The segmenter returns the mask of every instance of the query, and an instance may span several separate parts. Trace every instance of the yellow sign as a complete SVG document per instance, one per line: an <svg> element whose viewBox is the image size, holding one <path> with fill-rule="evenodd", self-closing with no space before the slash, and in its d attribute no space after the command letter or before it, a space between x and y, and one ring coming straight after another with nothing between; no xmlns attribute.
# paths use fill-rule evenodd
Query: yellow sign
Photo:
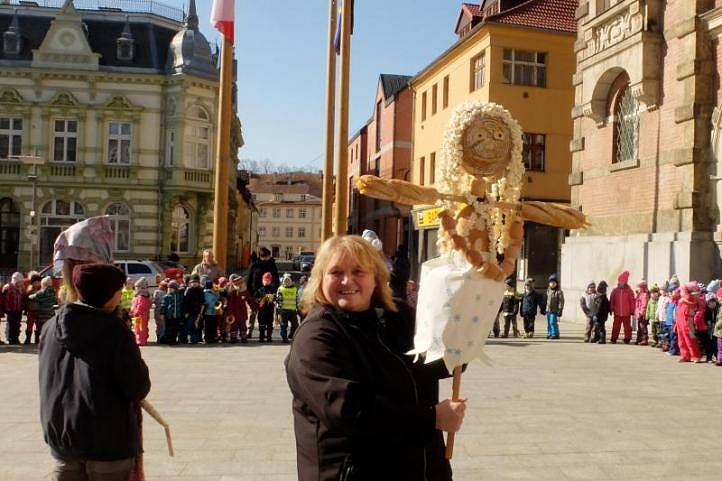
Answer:
<svg viewBox="0 0 722 481"><path fill-rule="evenodd" d="M440 223L437 215L441 212L442 208L436 207L416 212L417 220L417 227L431 227L438 226Z"/></svg>

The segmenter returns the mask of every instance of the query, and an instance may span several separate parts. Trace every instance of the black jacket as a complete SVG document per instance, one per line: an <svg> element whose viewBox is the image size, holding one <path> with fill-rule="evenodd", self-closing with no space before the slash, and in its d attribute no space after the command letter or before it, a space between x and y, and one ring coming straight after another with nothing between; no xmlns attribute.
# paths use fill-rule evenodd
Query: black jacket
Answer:
<svg viewBox="0 0 722 481"><path fill-rule="evenodd" d="M205 299L203 288L199 286L197 287L190 287L190 286L185 289L183 296L183 311L185 315L196 316L203 310Z"/></svg>
<svg viewBox="0 0 722 481"><path fill-rule="evenodd" d="M274 258L272 257L266 260L259 259L251 265L248 275L248 287L250 292L255 293L263 286L262 277L264 273L269 272L272 274L272 284L277 286L280 285L280 280L276 263Z"/></svg>
<svg viewBox="0 0 722 481"><path fill-rule="evenodd" d="M332 308L318 307L310 313L297 331L286 363L287 377L293 396L293 409L299 481L328 481L389 480L420 481L424 479L424 446L430 442L435 432L435 411L433 407L419 405L414 379L405 362L381 341L379 313L375 310L349 314Z"/></svg>
<svg viewBox="0 0 722 481"><path fill-rule="evenodd" d="M141 356L132 333L117 315L80 304L65 304L43 327L39 350L39 375L41 419L45 440L56 457L111 461L134 457L141 452L140 436L133 402L143 400L151 389L148 369Z"/></svg>
<svg viewBox="0 0 722 481"><path fill-rule="evenodd" d="M522 298L520 308L520 314L525 317L536 316L538 310L543 316L546 312L546 297L537 291L533 289L530 293L525 291Z"/></svg>
<svg viewBox="0 0 722 481"><path fill-rule="evenodd" d="M602 323L606 322L610 313L610 304L606 294L602 294L596 293L592 301L590 312L592 319L596 322L600 322Z"/></svg>

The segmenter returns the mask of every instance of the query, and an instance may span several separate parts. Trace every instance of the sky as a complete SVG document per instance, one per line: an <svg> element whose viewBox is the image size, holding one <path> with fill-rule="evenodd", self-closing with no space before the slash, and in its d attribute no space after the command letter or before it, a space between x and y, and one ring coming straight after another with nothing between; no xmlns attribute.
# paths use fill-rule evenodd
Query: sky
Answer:
<svg viewBox="0 0 722 481"><path fill-rule="evenodd" d="M235 30L238 67L238 107L245 143L240 153L240 159L269 160L277 165L303 167L313 165L322 168L325 132L326 46L328 18L328 0L235 0L236 9ZM354 37L352 37L349 134L353 135L372 114L378 77L382 73L414 75L449 47L457 39L452 31L463 0L356 0ZM219 37L209 22L212 0L196 0L201 30L213 45ZM160 0L167 4L181 7L188 4L188 0Z"/></svg>

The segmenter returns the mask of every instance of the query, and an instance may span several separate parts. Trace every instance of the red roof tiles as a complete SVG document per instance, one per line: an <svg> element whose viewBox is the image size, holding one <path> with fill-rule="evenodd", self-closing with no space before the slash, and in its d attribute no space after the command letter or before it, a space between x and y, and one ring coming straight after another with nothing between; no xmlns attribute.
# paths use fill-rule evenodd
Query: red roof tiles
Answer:
<svg viewBox="0 0 722 481"><path fill-rule="evenodd" d="M501 23L566 32L577 33L577 22L575 18L575 11L578 5L578 0L529 0L517 6L486 18L487 22Z"/></svg>

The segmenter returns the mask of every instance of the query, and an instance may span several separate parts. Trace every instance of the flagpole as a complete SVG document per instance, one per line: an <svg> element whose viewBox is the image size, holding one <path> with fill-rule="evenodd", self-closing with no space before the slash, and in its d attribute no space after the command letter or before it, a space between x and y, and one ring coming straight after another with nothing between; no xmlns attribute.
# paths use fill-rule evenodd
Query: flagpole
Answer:
<svg viewBox="0 0 722 481"><path fill-rule="evenodd" d="M333 227L332 223L333 187L334 153L335 104L336 76L336 56L334 40L336 30L337 0L329 0L329 30L328 34L326 110L326 139L323 178L322 205L322 219L321 242L331 237Z"/></svg>
<svg viewBox="0 0 722 481"><path fill-rule="evenodd" d="M346 233L347 225L348 190L348 134L349 112L350 64L351 40L351 20L353 16L353 1L343 0L343 6L340 48L341 63L339 87L340 100L338 126L336 162L336 186L335 219L334 231L336 235L342 235Z"/></svg>
<svg viewBox="0 0 722 481"><path fill-rule="evenodd" d="M231 97L232 85L232 44L224 35L221 53L221 63L219 93L219 103L216 158L215 162L213 228L213 253L223 273L227 266L228 212L228 204L230 144L232 101Z"/></svg>

